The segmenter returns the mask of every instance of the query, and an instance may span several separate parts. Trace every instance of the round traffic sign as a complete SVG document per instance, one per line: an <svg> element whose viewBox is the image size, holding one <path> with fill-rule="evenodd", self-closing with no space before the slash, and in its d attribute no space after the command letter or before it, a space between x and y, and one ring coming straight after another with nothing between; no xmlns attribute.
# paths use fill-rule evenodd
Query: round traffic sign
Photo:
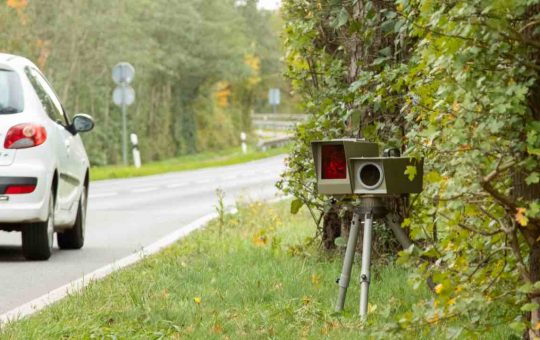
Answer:
<svg viewBox="0 0 540 340"><path fill-rule="evenodd" d="M130 86L119 86L117 87L116 87L113 93L113 101L116 105L121 106L125 105L129 106L133 104L135 100L135 93L134 89Z"/></svg>
<svg viewBox="0 0 540 340"><path fill-rule="evenodd" d="M114 67L112 71L112 77L115 83L119 85L122 84L128 84L132 82L134 78L135 74L135 70L133 66L130 64L126 62L121 62Z"/></svg>

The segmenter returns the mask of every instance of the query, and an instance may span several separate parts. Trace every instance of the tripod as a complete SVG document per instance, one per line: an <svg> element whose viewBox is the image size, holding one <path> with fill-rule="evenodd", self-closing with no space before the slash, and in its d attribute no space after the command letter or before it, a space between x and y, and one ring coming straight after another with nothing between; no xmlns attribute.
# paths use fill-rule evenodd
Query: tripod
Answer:
<svg viewBox="0 0 540 340"><path fill-rule="evenodd" d="M371 257L373 217L384 216L385 212L384 206L379 198L372 196L365 196L361 198L360 205L353 208L353 216L347 245L341 275L338 282L339 286L339 293L336 308L338 312L343 310L345 302L347 290L349 285L352 268L354 261L355 250L358 239L360 219L363 214L364 219L364 225L361 272L360 279L361 286L360 299L360 315L363 320L367 317L368 307L368 300L370 280L370 269Z"/></svg>

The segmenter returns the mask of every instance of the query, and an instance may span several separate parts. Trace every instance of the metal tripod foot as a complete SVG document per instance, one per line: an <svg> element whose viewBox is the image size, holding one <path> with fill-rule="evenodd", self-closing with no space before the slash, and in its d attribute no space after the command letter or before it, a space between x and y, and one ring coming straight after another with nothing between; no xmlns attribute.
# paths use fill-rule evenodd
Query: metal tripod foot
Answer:
<svg viewBox="0 0 540 340"><path fill-rule="evenodd" d="M345 301L348 285L349 287L350 278L353 264L356 245L358 238L360 216L356 211L353 215L345 256L342 269L341 275L338 282L339 286L339 293L337 302L336 307L336 311L341 312L344 308Z"/></svg>
<svg viewBox="0 0 540 340"><path fill-rule="evenodd" d="M370 265L371 259L372 237L372 231L373 215L370 213L366 213L364 220L363 245L362 252L362 263L360 279L361 288L360 297L360 315L362 319L366 319L368 310L368 301L370 278Z"/></svg>

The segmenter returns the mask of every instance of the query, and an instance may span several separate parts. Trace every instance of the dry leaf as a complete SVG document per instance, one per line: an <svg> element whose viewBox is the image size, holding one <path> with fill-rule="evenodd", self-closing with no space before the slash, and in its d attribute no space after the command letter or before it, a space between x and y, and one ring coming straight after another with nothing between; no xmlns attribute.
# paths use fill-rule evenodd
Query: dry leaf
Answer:
<svg viewBox="0 0 540 340"><path fill-rule="evenodd" d="M437 294L440 294L443 288L443 284L440 283L436 285L434 289Z"/></svg>
<svg viewBox="0 0 540 340"><path fill-rule="evenodd" d="M527 226L528 222L528 218L525 216L526 210L525 208L517 208L517 212L515 216L516 221L522 226L524 227Z"/></svg>

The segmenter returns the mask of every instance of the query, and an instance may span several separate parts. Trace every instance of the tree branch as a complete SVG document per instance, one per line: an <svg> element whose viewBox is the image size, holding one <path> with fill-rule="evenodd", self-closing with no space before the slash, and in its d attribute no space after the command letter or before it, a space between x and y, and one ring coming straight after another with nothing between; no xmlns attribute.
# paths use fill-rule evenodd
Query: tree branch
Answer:
<svg viewBox="0 0 540 340"><path fill-rule="evenodd" d="M497 229L496 231L490 232L479 230L475 228L465 225L464 223L458 222L457 225L462 228L471 232L485 236L493 236L502 232L503 232L503 230ZM450 221L454 220L439 211L439 215L443 217L449 221Z"/></svg>

